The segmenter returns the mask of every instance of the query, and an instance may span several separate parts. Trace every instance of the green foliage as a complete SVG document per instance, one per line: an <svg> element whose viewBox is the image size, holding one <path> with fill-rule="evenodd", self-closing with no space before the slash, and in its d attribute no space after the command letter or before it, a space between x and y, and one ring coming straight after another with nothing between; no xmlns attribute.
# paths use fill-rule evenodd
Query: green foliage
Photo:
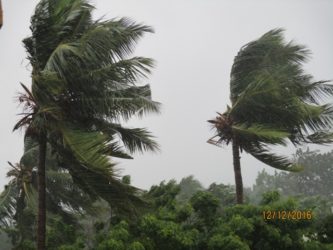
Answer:
<svg viewBox="0 0 333 250"><path fill-rule="evenodd" d="M232 216L232 217L228 223L229 228L237 235L243 238L248 238L253 233L254 229L253 223L251 223L252 221L245 218L245 217L235 214L237 215Z"/></svg>
<svg viewBox="0 0 333 250"><path fill-rule="evenodd" d="M219 202L217 198L212 194L208 192L204 191L200 191L195 194L195 196L194 194L190 200L190 203L194 209L198 216L204 223L204 225L211 227L213 223L214 223L217 210L219 206Z"/></svg>
<svg viewBox="0 0 333 250"><path fill-rule="evenodd" d="M143 217L142 221L140 225L140 231L146 235L151 239L153 239L153 245L156 247L160 247L160 249L188 249L194 246L197 240L198 236L198 231L194 229L190 230L183 229L181 225L175 222L161 219L158 219L156 216L150 215Z"/></svg>
<svg viewBox="0 0 333 250"><path fill-rule="evenodd" d="M120 120L125 121L133 117L141 117L148 113L158 113L159 103L152 101L150 85L138 86L137 82L149 75L154 63L152 59L132 56L135 45L144 34L153 31L149 26L138 24L126 18L107 20L93 20L92 15L93 7L88 0L71 0L67 1L40 0L31 19L31 35L22 41L32 68L30 88L21 83L24 92L17 98L23 107L22 116L13 129L25 128L25 150L19 166L12 171L11 176L15 177L1 198L4 208L0 210L1 216L0 221L7 226L15 221L22 226L23 211L27 208L34 210L28 200L37 201L32 195L35 185L33 168L38 165L39 170L47 168L47 188L41 185L39 190L47 190L48 212L61 215L66 223L73 222L73 213L87 212L87 206L97 199L103 199L112 204L114 211L133 214L136 208L144 205L144 201L138 197L139 190L120 180L113 165L110 161L110 157L132 158L129 154L148 150L153 151L158 150L158 146L150 132L144 128L127 128L119 124ZM45 153L38 151L38 145L48 149L46 154L40 156L48 158L46 164L36 164L38 155ZM59 230L55 228L48 240L59 238L56 234ZM51 244L62 243L57 240ZM52 160L52 167L48 164ZM22 235L22 228L18 232Z"/></svg>
<svg viewBox="0 0 333 250"><path fill-rule="evenodd" d="M304 72L303 65L309 58L309 50L293 42L285 42L282 29L273 29L263 35L258 39L248 43L241 48L234 60L230 76L230 96L231 104L224 113L218 113L217 118L207 121L213 125L215 135L207 141L214 145L220 145L232 143L235 168L237 199L238 203L243 203L243 196L239 158L239 151L245 151L262 162L277 169L295 172L302 170L302 165L285 156L278 155L273 152L271 146L277 145L286 146L289 140L295 147L309 143L324 144L333 142L333 114L331 105L325 103L327 97L333 97L333 85L328 84L328 81L314 81L312 76Z"/></svg>
<svg viewBox="0 0 333 250"><path fill-rule="evenodd" d="M100 250L106 250L110 249L119 250L124 250L126 249L124 245L121 241L119 241L112 239L107 240L109 241L105 241L100 244L97 249Z"/></svg>
<svg viewBox="0 0 333 250"><path fill-rule="evenodd" d="M0 209L4 212L0 215L1 220L7 224L2 223L0 227L12 230L10 235L15 246L23 248L22 244L25 240L29 241L35 239L35 230L37 210L37 196L36 192L37 186L37 174L34 168L38 162L38 147L36 141L26 137L24 149L24 153L19 164L12 165L13 169L7 173L12 178L7 186L13 192L4 191L2 195L8 194L3 202L7 200L12 201L9 203L3 203ZM47 192L46 208L49 214L47 222L48 228L52 228L56 231L49 230L51 242L54 237L53 232L61 232L68 228L64 226L63 230L55 229L65 223L72 227L72 232L66 233L66 237L58 236L51 245L58 245L64 241L64 243L73 243L65 238L73 234L77 225L76 220L76 213L95 213L92 204L95 201L81 190L74 182L67 170L58 166L56 158L49 149L46 156L46 171L47 175L46 182L48 187ZM61 224L54 223L57 221Z"/></svg>
<svg viewBox="0 0 333 250"><path fill-rule="evenodd" d="M152 186L147 195L152 198L153 198L153 202L155 207L159 207L164 206L170 208L174 208L175 206L175 197L179 194L180 190L180 188L176 181L172 180L167 183L166 185L164 181L162 182L161 182L159 186Z"/></svg>
<svg viewBox="0 0 333 250"><path fill-rule="evenodd" d="M331 214L323 219L317 227L318 229L318 237L321 242L326 243L333 243L333 214Z"/></svg>
<svg viewBox="0 0 333 250"><path fill-rule="evenodd" d="M273 191L265 193L264 192L261 203L262 205L266 205L277 201L280 199L280 193L276 191Z"/></svg>
<svg viewBox="0 0 333 250"><path fill-rule="evenodd" d="M198 180L194 179L194 176L191 175L182 179L179 184L180 190L179 194L177 196L177 200L181 202L187 202L192 196L192 195L198 191L203 190L203 188L201 184Z"/></svg>
<svg viewBox="0 0 333 250"><path fill-rule="evenodd" d="M128 249L129 250L145 250L145 248L140 242L136 241L132 243L131 243Z"/></svg>
<svg viewBox="0 0 333 250"><path fill-rule="evenodd" d="M125 184L129 184L127 185L131 184L131 176L130 175L126 175L122 177L122 182Z"/></svg>
<svg viewBox="0 0 333 250"><path fill-rule="evenodd" d="M237 236L227 236L225 237L221 235L213 235L209 240L208 245L208 249L211 250L250 250L250 249L247 244L243 243L239 237Z"/></svg>
<svg viewBox="0 0 333 250"><path fill-rule="evenodd" d="M145 199L151 200L151 209L145 210L134 220L116 214L112 215L106 203L99 202L95 204L97 213L93 216L78 216L80 227L74 227L66 223L62 217L50 218L48 226L48 243L50 249L119 249L152 250L159 249L163 250L174 249L185 250L190 249L194 250L207 249L249 249L258 250L267 249L286 250L329 249L332 242L331 233L332 217L318 217L316 210L312 210L315 216L310 220L293 220L263 219L263 211L287 211L311 209L315 201L305 204L302 199L281 197L276 191L265 193L261 198L261 205L241 205L223 204L224 201L215 196L209 189L197 192L191 197L188 202L178 201L179 184L173 180L167 183L163 182L151 188L148 192L144 193ZM233 195L233 189L223 185L214 184L226 194ZM20 244L25 249L34 249L32 242L26 240ZM107 223L111 217L111 225Z"/></svg>
<svg viewBox="0 0 333 250"><path fill-rule="evenodd" d="M222 206L227 206L234 205L235 203L235 189L233 186L221 184L212 183L208 188L207 191L211 193L216 197L219 199L220 204L222 204Z"/></svg>
<svg viewBox="0 0 333 250"><path fill-rule="evenodd" d="M75 243L78 236L76 233L76 230L74 226L65 224L60 218L54 218L49 224L48 222L47 239L47 244L49 249L57 249L61 246L67 244L65 245L70 245Z"/></svg>
<svg viewBox="0 0 333 250"><path fill-rule="evenodd" d="M32 84L30 89L22 84L24 91L19 97L19 101L23 105L24 115L13 128L16 129L24 127L26 140L36 140L42 136L48 142L47 146L56 157L58 167L65 168L72 177L76 186L92 197L106 200L119 211L131 212L144 203L136 196L138 189L120 182L115 173L114 164L110 162L110 157L132 158L129 153L158 150L158 146L150 132L143 128L127 128L119 124L120 120L125 120L153 112L159 112L159 103L153 101L149 85L139 86L135 84L143 77L147 77L153 66L153 59L131 56L136 44L145 33L154 32L151 28L125 18L93 21L92 16L93 6L86 0L55 1L40 0L31 19L31 28L32 34L23 41L32 69ZM30 161L25 156L24 161ZM114 192L105 192L110 189Z"/></svg>
<svg viewBox="0 0 333 250"><path fill-rule="evenodd" d="M261 205L223 205L223 201L214 195L209 189L195 193L188 202L178 201L179 184L173 181L167 183L161 182L159 186L153 186L145 195L152 203L152 209L144 212L136 222L130 220L117 222L106 234L101 235L99 246L107 246L108 242L114 247L124 247L124 249L130 249L131 244L137 244L139 249L147 249L152 250L159 249L163 250L172 249L180 250L195 249L228 249L261 250L265 249L288 250L329 249L329 242L323 241L321 237L327 234L329 235L331 222L329 218L325 218L327 224L321 224L322 220L317 221L316 215L310 220L300 220L264 219L262 211L289 211L302 210L302 204L296 199L281 197L279 193L274 191L265 194L262 198ZM217 185L226 193L233 190L223 185ZM222 205L224 209L217 209Z"/></svg>
<svg viewBox="0 0 333 250"><path fill-rule="evenodd" d="M94 204L96 213L93 217L78 215L80 227L67 223L65 217L50 217L48 221L48 244L50 249L133 249L161 250L174 249L186 250L191 249L255 249L299 250L316 249L329 250L332 243L331 230L332 216L327 216L330 212L331 207L322 200L315 197L303 198L288 198L276 191L264 192L259 201L259 205L234 205L234 187L212 183L207 190L197 191L197 185L188 185L188 192L193 194L187 201L178 199L181 190L180 184L173 180L168 182L162 182L158 185L154 186L147 192L142 193L145 199L150 200L151 209L143 210L139 216L133 220L119 214L112 209L112 213L106 203L100 202ZM262 211L292 211L295 210L313 210L313 218L309 220L264 220ZM256 184L268 188L264 183L271 184L276 180L276 176L260 173ZM29 239L20 242L17 249L34 249L34 243ZM199 183L192 178L190 183ZM67 181L63 180L62 184L66 186ZM107 224L111 218L111 226Z"/></svg>
<svg viewBox="0 0 333 250"><path fill-rule="evenodd" d="M250 194L250 201L257 204L259 203L263 194L271 190L279 191L282 197L291 196L298 197L301 205L304 209L309 208L313 209L316 213L317 217L321 219L331 213L331 207L333 206L332 191L333 188L331 178L333 178L332 173L333 152L322 153L306 150L307 151L298 150L295 157L300 164L304 165L304 171L297 173L275 172L275 175L270 175L266 172L264 170L259 173L257 177L256 182L253 186L253 190Z"/></svg>
<svg viewBox="0 0 333 250"><path fill-rule="evenodd" d="M20 244L20 245L15 248L19 250L20 249L31 250L35 250L36 248L35 243L29 240L23 240Z"/></svg>

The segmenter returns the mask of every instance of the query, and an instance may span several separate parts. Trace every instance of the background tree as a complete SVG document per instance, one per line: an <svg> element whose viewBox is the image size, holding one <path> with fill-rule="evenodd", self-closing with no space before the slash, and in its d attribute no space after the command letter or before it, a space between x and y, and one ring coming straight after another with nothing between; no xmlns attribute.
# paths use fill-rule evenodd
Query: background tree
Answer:
<svg viewBox="0 0 333 250"><path fill-rule="evenodd" d="M208 121L214 125L216 133L208 142L217 145L232 143L232 147L236 188L236 198L238 203L243 203L243 188L240 163L240 151L245 151L264 163L278 169L290 171L297 171L301 169L300 165L294 163L286 157L277 155L271 152L270 146L277 145L287 145L287 140L296 146L306 143L313 143L322 144L332 142L333 137L331 132L333 119L331 106L321 104L324 98L333 94L333 87L325 81L314 81L311 75L304 73L302 65L308 58L309 52L305 47L292 42L286 43L283 38L283 30L276 29L268 32L258 39L243 46L234 60L231 72L230 91L231 107L227 106L227 111L218 115L216 119Z"/></svg>
<svg viewBox="0 0 333 250"><path fill-rule="evenodd" d="M221 184L212 183L208 188L207 191L211 193L216 197L218 198L223 207L224 207L236 204L235 203L235 188L234 186Z"/></svg>
<svg viewBox="0 0 333 250"><path fill-rule="evenodd" d="M296 155L297 161L304 166L304 170L298 173L288 172L276 172L272 175L269 174L264 170L258 173L256 182L253 186L253 195L261 196L265 192L272 190L278 190L283 196L321 196L331 200L333 200L333 195L332 191L333 187L332 181L333 175L333 152L321 153L307 149L306 151L298 150Z"/></svg>
<svg viewBox="0 0 333 250"><path fill-rule="evenodd" d="M152 201L152 209L144 211L135 221L124 218L119 221L114 220L108 232L98 235L96 242L98 249L132 249L132 243L140 249L175 249L179 250L192 249L238 249L259 249L294 249L307 250L314 249L327 250L332 248L332 241L330 237L325 238L324 235L331 235L331 217L327 216L322 220L318 220L317 212L313 210L313 218L309 220L265 220L262 215L262 211L295 210L311 210L311 206L307 208L296 199L290 198L282 198L279 193L274 191L264 194L259 205L228 205L218 210L223 205L216 196L206 190L197 192L185 203L177 199L177 192L180 192L179 183L172 181L168 181L152 187L145 195Z"/></svg>
<svg viewBox="0 0 333 250"><path fill-rule="evenodd" d="M150 27L136 23L126 18L116 20L94 21L91 14L94 7L84 0L56 1L42 0L37 6L31 20L32 35L23 41L32 67L32 81L31 90L23 85L25 92L18 98L24 106L23 117L14 128L26 127L25 137L31 137L39 142L38 187L39 210L38 217L38 249L45 249L45 161L48 144L58 155L59 165L68 170L76 184L90 195L102 197L120 210L134 210L133 203L141 203L135 195L136 189L123 183L115 177L114 165L109 161L109 156L132 158L120 148L123 144L131 154L133 151L156 150L157 146L147 129L131 129L122 127L119 123L121 118L126 120L135 115L140 116L149 112L158 112L158 103L151 100L150 86L135 86L137 79L148 74L153 64L151 59L140 57L130 57L136 42L147 32L153 32Z"/></svg>
<svg viewBox="0 0 333 250"><path fill-rule="evenodd" d="M200 182L199 181L195 179L193 175L191 175L187 177L181 179L180 184L179 182L180 191L176 198L177 198L178 201L183 202L187 202L195 193L204 189Z"/></svg>

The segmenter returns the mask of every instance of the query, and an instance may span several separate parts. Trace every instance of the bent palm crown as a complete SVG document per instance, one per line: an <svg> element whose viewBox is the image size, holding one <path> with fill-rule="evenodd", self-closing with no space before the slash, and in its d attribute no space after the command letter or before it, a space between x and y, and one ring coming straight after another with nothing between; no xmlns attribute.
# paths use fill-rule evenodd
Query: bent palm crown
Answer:
<svg viewBox="0 0 333 250"><path fill-rule="evenodd" d="M226 112L218 115L216 119L208 121L214 125L216 133L208 142L218 145L223 143L227 144L236 137L239 148L252 155L259 160L277 169L293 171L298 171L302 167L290 161L287 157L275 155L269 151L269 145L286 145L288 140L296 146L305 143L312 143L325 144L333 141L333 135L331 130L333 123L333 110L330 105L322 104L325 99L333 95L333 86L324 81L313 81L313 77L305 73L302 68L302 64L308 59L310 51L303 47L292 42L286 43L283 38L283 29L276 29L268 32L258 39L243 46L234 60L231 72L230 91L231 107L228 107Z"/></svg>
<svg viewBox="0 0 333 250"><path fill-rule="evenodd" d="M145 33L153 31L150 27L135 23L128 19L124 18L105 21L101 20L93 21L91 13L93 8L86 0L42 0L38 5L31 20L31 27L32 35L23 41L32 67L32 80L31 91L24 84L25 93L19 97L19 101L24 104L25 113L14 129L27 126L26 137L38 138L42 133L46 133L48 143L59 156L59 163L61 167L67 168L76 183L85 191L92 195L98 195L122 209L129 209L126 199L134 201L139 200L131 194L137 190L128 185L122 184L116 177L114 166L109 160L109 156L127 158L131 158L128 152L151 150L158 150L158 145L146 129L137 128L133 129L124 127L119 124L120 120L127 120L133 116L141 116L150 112L158 112L159 104L151 100L151 93L149 85L141 86L135 85L139 77L146 77L153 65L153 59L138 57L130 57L136 43ZM124 147L129 150L124 151Z"/></svg>

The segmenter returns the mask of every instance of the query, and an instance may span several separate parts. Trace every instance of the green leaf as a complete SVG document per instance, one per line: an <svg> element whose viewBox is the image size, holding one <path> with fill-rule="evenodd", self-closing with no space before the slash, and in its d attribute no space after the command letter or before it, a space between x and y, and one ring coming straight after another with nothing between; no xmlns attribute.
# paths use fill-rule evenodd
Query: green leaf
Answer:
<svg viewBox="0 0 333 250"><path fill-rule="evenodd" d="M282 156L279 156L273 153L270 153L267 148L263 144L259 144L249 143L249 144L245 146L243 144L243 149L257 159L262 162L274 168L282 170L294 172L298 172L302 170L303 168L302 166L298 164L293 162L286 157Z"/></svg>
<svg viewBox="0 0 333 250"><path fill-rule="evenodd" d="M258 124L251 124L251 126L247 126L244 124L240 124L236 125L232 126L233 133L243 140L248 141L260 141L271 144L277 144L286 145L286 140L290 134L290 133L281 130L266 126Z"/></svg>

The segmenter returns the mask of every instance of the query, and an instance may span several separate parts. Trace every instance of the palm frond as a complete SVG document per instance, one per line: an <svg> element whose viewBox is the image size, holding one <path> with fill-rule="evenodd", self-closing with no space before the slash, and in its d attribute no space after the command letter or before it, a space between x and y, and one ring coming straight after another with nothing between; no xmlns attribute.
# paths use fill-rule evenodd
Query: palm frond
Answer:
<svg viewBox="0 0 333 250"><path fill-rule="evenodd" d="M48 169L46 178L47 184L47 196L49 197L48 201L49 201L48 207L52 210L52 207L59 206L57 211L65 210L58 204L62 204L62 206L66 206L66 210L73 211L79 213L92 213L94 209L92 205L96 198L97 197L90 197L85 193L78 186L74 184L73 179L69 172L64 170L58 170Z"/></svg>
<svg viewBox="0 0 333 250"><path fill-rule="evenodd" d="M110 142L112 142L107 145L105 153L111 156L116 157L128 159L132 159L133 158L123 151L123 145L130 153L148 151L158 151L159 149L158 143L154 140L154 136L150 132L144 128L126 128L120 124L111 122L101 119L95 119L97 118L90 120L90 126L94 128L94 130L98 131L102 131L104 135L108 137Z"/></svg>
<svg viewBox="0 0 333 250"><path fill-rule="evenodd" d="M89 72L79 76L79 79L82 80L103 84L107 84L111 89L122 89L130 83L135 83L139 77L147 77L147 74L151 74L151 69L154 65L154 61L150 58L138 57L134 57L128 59L120 60L116 62L107 64L108 65L101 65L98 69L90 70ZM120 82L122 84L116 84ZM112 79L112 81L109 80Z"/></svg>
<svg viewBox="0 0 333 250"><path fill-rule="evenodd" d="M127 128L120 126L117 127L115 126L112 128L115 129L120 137L121 140L126 148L132 153L136 152L137 151L141 152L148 151L154 151L152 152L159 150L159 147L157 143L153 138L154 138L151 134L150 132L143 128Z"/></svg>
<svg viewBox="0 0 333 250"><path fill-rule="evenodd" d="M109 143L103 152L103 153L112 157L120 158L125 159L133 159L133 157L128 154L124 152L123 148L119 145L119 142L111 142L113 143Z"/></svg>
<svg viewBox="0 0 333 250"><path fill-rule="evenodd" d="M308 59L309 51L303 46L292 43L293 42L288 43L284 42L283 35L283 29L275 29L268 32L258 39L243 46L235 58L231 73L230 89L232 102L236 101L240 93L242 93L249 83L252 82L257 73L263 70L269 70L270 67L280 65L298 65L304 62Z"/></svg>
<svg viewBox="0 0 333 250"><path fill-rule="evenodd" d="M136 86L136 82L150 73L154 63L152 59L141 57L131 57L136 44L143 35L153 31L151 27L137 23L127 18L123 18L106 21L101 19L92 21L92 7L87 0L40 0L31 19L32 35L23 41L33 70L31 91L23 85L25 92L22 98L24 104L30 109L14 128L27 126L26 138L37 138L41 132L47 132L47 162L48 186L52 188L61 187L64 193L52 196L52 189L48 190L48 203L55 205L47 208L52 212L61 211L61 204L65 204L75 210L82 208L82 203L76 202L69 204L70 198L77 190L78 196L87 192L90 196L89 202L99 197L124 210L142 201L137 196L138 189L122 183L116 176L116 171L110 157L132 158L122 149L126 149L131 153L135 151L155 150L159 147L146 129L125 129L113 122L153 112L158 113L160 104L152 100L150 85ZM26 166L31 170L36 163L35 155L39 149L27 140L25 152L21 160L21 165ZM61 175L65 176L62 183L59 179ZM72 175L72 180L66 178L68 174ZM27 192L30 186L23 184ZM57 168L69 170L62 172ZM104 121L103 125L95 121ZM112 125L106 129L106 125Z"/></svg>
<svg viewBox="0 0 333 250"><path fill-rule="evenodd" d="M144 115L150 113L158 113L160 109L160 103L156 102L151 99L151 91L149 85L143 86L135 86L129 87L119 90L112 90L101 93L101 92L93 97L88 97L84 96L78 97L76 101L71 104L76 111L76 113L72 112L72 115L89 116L95 115L100 116L107 116L114 120L121 118L127 120L134 116L142 117Z"/></svg>
<svg viewBox="0 0 333 250"><path fill-rule="evenodd" d="M99 65L104 62L109 62L110 58L114 62L124 58L132 53L134 46L143 35L148 32L153 32L152 28L146 25L138 24L127 18L122 18L116 21L115 19L108 21L97 22L81 37L80 41L83 45L82 49L85 53L84 57L89 58L91 65Z"/></svg>
<svg viewBox="0 0 333 250"><path fill-rule="evenodd" d="M258 124L252 124L249 126L244 125L246 124L235 124L232 126L233 134L236 135L239 139L240 137L240 141L259 141L270 144L274 145L277 144L282 145L286 145L286 140L291 135L288 132L273 128Z"/></svg>
<svg viewBox="0 0 333 250"><path fill-rule="evenodd" d="M18 194L18 190L17 187L14 182L10 182L9 184L5 186L5 188L1 194L0 195L0 227L9 227L13 222L16 209L16 198Z"/></svg>
<svg viewBox="0 0 333 250"><path fill-rule="evenodd" d="M262 162L274 168L287 171L296 172L300 171L304 168L303 167L295 162L293 162L287 157L283 156L279 156L273 153L270 153L266 146L263 144L254 143L250 143L247 145L243 145L243 149L257 159Z"/></svg>
<svg viewBox="0 0 333 250"><path fill-rule="evenodd" d="M333 143L333 132L321 131L319 131L317 132L307 136L306 139L309 143L313 143L317 144L326 145L332 143Z"/></svg>
<svg viewBox="0 0 333 250"><path fill-rule="evenodd" d="M61 0L57 1L41 0L36 7L35 12L31 19L31 26L32 36L25 39L24 44L29 55L30 62L34 68L40 71L43 70L50 56L57 46L65 41L70 41L76 39L81 36L92 23L91 14L93 7L84 0Z"/></svg>
<svg viewBox="0 0 333 250"><path fill-rule="evenodd" d="M133 214L141 207L145 206L146 203L139 197L139 189L133 187L129 185L124 184L120 180L113 176L103 174L103 175L90 169L84 167L80 164L72 164L75 162L71 161L68 166L70 173L73 177L75 184L79 186L84 192L94 197L100 197L106 201L115 209L120 213L125 213L133 216ZM95 180L99 180L98 182Z"/></svg>
<svg viewBox="0 0 333 250"><path fill-rule="evenodd" d="M80 44L76 42L71 42L69 43L62 43L57 46L53 51L48 59L44 68L44 70L54 72L56 72L62 79L66 79L66 76L73 67L69 67L72 66L68 63L70 62L69 58L73 58L73 57L77 60L82 60L80 52L80 47L79 49ZM79 64L78 62L75 63Z"/></svg>
<svg viewBox="0 0 333 250"><path fill-rule="evenodd" d="M318 105L323 102L328 98L333 96L333 85L328 83L332 81L324 80L322 81L317 81L312 83L305 86L305 92L304 99L309 102L311 103L318 104Z"/></svg>
<svg viewBox="0 0 333 250"><path fill-rule="evenodd" d="M81 163L87 167L92 169L95 171L106 174L112 173L113 169L113 164L111 164L107 156L103 154L107 145L108 140L104 135L99 132L86 132L78 130L75 130L63 127L61 130L63 138L65 144L74 154Z"/></svg>

